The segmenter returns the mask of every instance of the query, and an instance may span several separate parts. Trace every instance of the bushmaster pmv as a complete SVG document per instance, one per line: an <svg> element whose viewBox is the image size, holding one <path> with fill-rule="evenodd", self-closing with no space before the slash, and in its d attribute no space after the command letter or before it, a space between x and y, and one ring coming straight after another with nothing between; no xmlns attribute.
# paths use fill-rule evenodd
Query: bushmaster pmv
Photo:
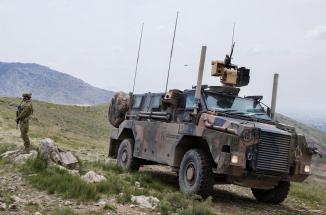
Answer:
<svg viewBox="0 0 326 215"><path fill-rule="evenodd" d="M232 53L226 56L224 61L212 61L211 75L220 78L222 86L212 86L202 85L202 80L206 49L203 45L198 75L197 85L191 89L181 90L174 89L164 93L127 94L120 92L115 95L111 102L109 110L109 120L114 127L110 139L108 155L117 159L117 164L125 169L138 170L141 165L152 164L162 164L170 166L178 173L178 179L180 190L187 194L197 194L206 197L211 194L214 184L234 184L251 188L253 194L258 201L273 203L280 203L287 197L291 181L302 182L309 176L313 149L309 147L304 136L296 132L295 128L280 123L272 119L271 115L273 111L261 102L263 96L256 96L238 97L240 87L248 85L250 78L250 70L244 67L239 67L231 63Z"/></svg>

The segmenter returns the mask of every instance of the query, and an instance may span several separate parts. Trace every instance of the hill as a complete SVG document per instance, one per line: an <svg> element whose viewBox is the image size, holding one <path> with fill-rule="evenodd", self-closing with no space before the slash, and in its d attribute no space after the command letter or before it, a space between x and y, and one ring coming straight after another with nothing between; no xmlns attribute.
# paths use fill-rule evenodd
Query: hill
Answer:
<svg viewBox="0 0 326 215"><path fill-rule="evenodd" d="M291 118L285 116L281 114L278 114L276 119L285 124L287 124L295 127L298 133L301 133L305 135L307 140L308 141L317 144L324 154L326 154L326 131L321 130L317 128L312 127L305 124L297 121Z"/></svg>
<svg viewBox="0 0 326 215"><path fill-rule="evenodd" d="M0 96L16 97L20 97L22 92L28 91L33 93L33 98L44 101L61 104L97 104L106 103L111 99L113 92L94 87L79 79L69 75L56 71L44 66L32 63L6 63L0 62Z"/></svg>
<svg viewBox="0 0 326 215"><path fill-rule="evenodd" d="M85 106L69 105L61 105L38 101L33 100L33 106L35 111L31 119L30 134L31 137L37 140L41 138L48 137L53 139L58 142L64 147L80 152L85 151L94 152L99 152L104 156L105 154L104 149L108 139L111 128L107 119L107 113L108 105ZM16 105L20 103L20 99L0 97L0 129L8 130L12 130L16 128L15 120L15 115Z"/></svg>

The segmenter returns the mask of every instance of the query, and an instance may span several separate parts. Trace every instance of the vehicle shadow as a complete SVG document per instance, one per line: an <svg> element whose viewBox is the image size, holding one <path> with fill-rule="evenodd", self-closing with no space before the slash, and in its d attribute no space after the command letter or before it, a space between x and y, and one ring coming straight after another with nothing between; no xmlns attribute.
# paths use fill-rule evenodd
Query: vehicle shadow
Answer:
<svg viewBox="0 0 326 215"><path fill-rule="evenodd" d="M299 210L303 208L292 208L284 204L280 204L278 205L262 203L255 200L253 196L246 194L240 193L244 191L240 189L239 194L237 191L233 191L225 190L217 185L218 186L214 186L214 190L212 196L212 201L219 209L223 213L248 214L309 214L308 211ZM140 170L154 180L159 182L165 185L173 188L177 190L179 189L178 184L178 178L176 173L169 171L161 171L153 169L144 169Z"/></svg>
<svg viewBox="0 0 326 215"><path fill-rule="evenodd" d="M163 184L174 188L176 189L180 188L178 186L178 178L176 173L166 170L160 170L146 169L142 169L141 172L143 172L147 175L152 179L157 181Z"/></svg>
<svg viewBox="0 0 326 215"><path fill-rule="evenodd" d="M211 198L213 202L224 206L220 208L222 212L230 212L230 209L234 209L235 204L237 209L241 209L242 212L238 212L234 211L234 213L255 214L307 214L307 211L303 211L299 209L292 208L284 204L269 204L256 201L253 197L240 194L242 193L237 193L233 191L224 190L215 188Z"/></svg>

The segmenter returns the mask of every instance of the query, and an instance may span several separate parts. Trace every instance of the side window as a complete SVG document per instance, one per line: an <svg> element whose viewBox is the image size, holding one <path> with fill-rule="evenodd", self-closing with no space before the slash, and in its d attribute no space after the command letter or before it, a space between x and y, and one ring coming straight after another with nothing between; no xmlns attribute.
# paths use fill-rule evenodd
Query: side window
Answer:
<svg viewBox="0 0 326 215"><path fill-rule="evenodd" d="M160 104L162 95L156 95L152 96L150 105L150 109L158 109L160 108Z"/></svg>
<svg viewBox="0 0 326 215"><path fill-rule="evenodd" d="M186 98L186 104L185 108L188 109L193 109L195 104L195 101L194 94L188 94Z"/></svg>
<svg viewBox="0 0 326 215"><path fill-rule="evenodd" d="M131 108L136 109L137 109L141 108L142 100L143 100L143 96L139 95L134 95L133 98L133 107Z"/></svg>

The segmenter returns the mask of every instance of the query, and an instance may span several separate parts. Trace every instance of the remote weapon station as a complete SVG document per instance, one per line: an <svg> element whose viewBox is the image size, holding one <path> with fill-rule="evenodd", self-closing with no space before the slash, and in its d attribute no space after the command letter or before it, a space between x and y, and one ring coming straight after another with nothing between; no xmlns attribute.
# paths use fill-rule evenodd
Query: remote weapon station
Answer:
<svg viewBox="0 0 326 215"><path fill-rule="evenodd" d="M197 85L191 89L181 90L174 89L163 93L126 94L121 92L116 94L112 100L109 110L109 120L114 127L110 139L108 155L117 159L117 165L132 170L138 170L141 165L152 164L162 164L170 166L177 172L179 185L182 192L189 194L198 194L204 197L210 196L214 184L230 183L251 188L253 194L258 201L273 203L280 203L287 197L290 186L290 181L302 182L309 176L310 172L311 157L314 152L308 145L304 136L300 134L292 127L278 123L273 118L275 110L271 110L261 102L263 96L238 97L239 87L248 85L250 78L250 70L244 67L239 67L231 63L234 44L233 42L230 55L226 55L225 61L212 61L211 75L220 78L222 86L212 86L202 85L206 46L202 47L198 76Z"/></svg>

